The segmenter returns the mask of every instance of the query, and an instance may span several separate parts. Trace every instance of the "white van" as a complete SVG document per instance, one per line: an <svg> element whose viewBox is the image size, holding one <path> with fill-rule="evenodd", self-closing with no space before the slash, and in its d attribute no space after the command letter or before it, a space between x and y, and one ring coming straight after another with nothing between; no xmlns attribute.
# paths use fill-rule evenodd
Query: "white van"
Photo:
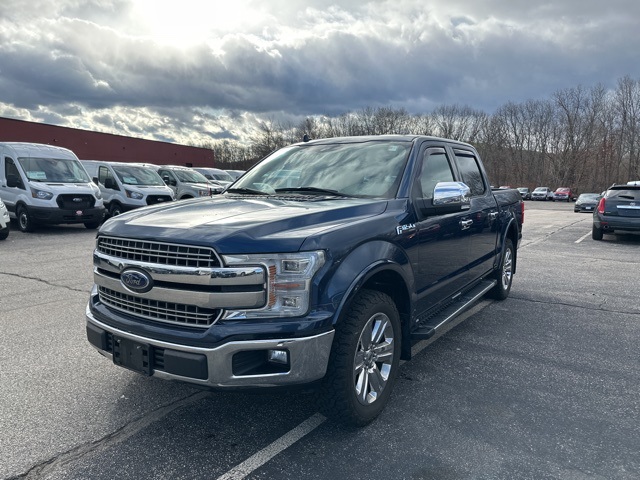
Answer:
<svg viewBox="0 0 640 480"><path fill-rule="evenodd" d="M235 181L235 180L230 174L223 170L214 168L202 167L194 167L194 169L206 177L209 181L222 186L222 187L226 187Z"/></svg>
<svg viewBox="0 0 640 480"><path fill-rule="evenodd" d="M0 198L0 240L4 240L8 237L10 229L10 218L6 207Z"/></svg>
<svg viewBox="0 0 640 480"><path fill-rule="evenodd" d="M105 206L110 216L116 216L132 209L164 202L172 202L175 198L173 190L165 184L156 171L152 168L141 164L118 162L112 162L88 160L81 160L81 162L93 180L98 186L102 194Z"/></svg>
<svg viewBox="0 0 640 480"><path fill-rule="evenodd" d="M212 184L200 173L191 168L179 166L165 165L158 167L158 173L166 184L174 191L176 199L178 200L208 196L222 192L223 186Z"/></svg>
<svg viewBox="0 0 640 480"><path fill-rule="evenodd" d="M66 224L83 223L87 229L96 229L104 219L105 211L101 194L74 153L64 148L34 143L0 142L0 196L9 211L10 217L18 220L19 229L24 232L32 232L38 224Z"/></svg>

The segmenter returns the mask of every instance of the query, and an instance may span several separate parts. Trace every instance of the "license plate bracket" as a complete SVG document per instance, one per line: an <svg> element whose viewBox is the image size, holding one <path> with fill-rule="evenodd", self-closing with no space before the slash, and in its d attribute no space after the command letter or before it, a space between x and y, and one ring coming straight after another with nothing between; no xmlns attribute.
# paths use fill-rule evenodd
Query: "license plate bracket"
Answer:
<svg viewBox="0 0 640 480"><path fill-rule="evenodd" d="M113 336L113 363L133 371L139 373L149 376L153 373L151 362L152 354L152 346L134 341L126 338Z"/></svg>

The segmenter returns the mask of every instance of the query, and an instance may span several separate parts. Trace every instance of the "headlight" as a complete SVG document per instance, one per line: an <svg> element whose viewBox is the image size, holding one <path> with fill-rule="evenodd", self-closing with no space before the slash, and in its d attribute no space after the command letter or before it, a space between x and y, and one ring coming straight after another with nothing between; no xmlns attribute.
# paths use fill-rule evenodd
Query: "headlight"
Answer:
<svg viewBox="0 0 640 480"><path fill-rule="evenodd" d="M126 196L133 199L138 200L142 199L144 196L142 193L131 191L127 189L125 189Z"/></svg>
<svg viewBox="0 0 640 480"><path fill-rule="evenodd" d="M248 265L261 265L267 270L267 305L261 309L229 312L228 317L237 318L291 317L304 315L309 307L309 297L311 280L316 272L324 265L325 260L324 251L315 251L286 254L252 255L224 255L223 259L226 264L231 266Z"/></svg>
<svg viewBox="0 0 640 480"><path fill-rule="evenodd" d="M31 188L32 197L35 198L45 200L49 200L53 198L53 193L47 191Z"/></svg>

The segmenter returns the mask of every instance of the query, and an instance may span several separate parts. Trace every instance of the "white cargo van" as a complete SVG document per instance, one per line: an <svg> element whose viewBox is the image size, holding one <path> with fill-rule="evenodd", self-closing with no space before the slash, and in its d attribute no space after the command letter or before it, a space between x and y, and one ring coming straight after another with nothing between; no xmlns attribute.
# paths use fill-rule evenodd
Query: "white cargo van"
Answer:
<svg viewBox="0 0 640 480"><path fill-rule="evenodd" d="M206 177L212 183L221 185L222 187L226 187L235 181L233 177L228 173L226 171L214 168L202 167L194 167L194 169Z"/></svg>
<svg viewBox="0 0 640 480"><path fill-rule="evenodd" d="M0 198L0 240L4 240L8 237L10 229L10 218L6 207Z"/></svg>
<svg viewBox="0 0 640 480"><path fill-rule="evenodd" d="M38 224L66 224L83 223L87 229L96 229L106 215L101 194L74 153L64 148L34 143L0 142L0 196L9 211L10 217L18 220L19 229L24 232L33 231Z"/></svg>
<svg viewBox="0 0 640 480"><path fill-rule="evenodd" d="M174 191L177 200L207 196L221 192L223 187L209 183L207 179L200 173L191 168L179 166L166 165L158 167L158 173L166 184Z"/></svg>
<svg viewBox="0 0 640 480"><path fill-rule="evenodd" d="M165 184L157 172L152 168L141 164L87 160L81 160L86 170L101 190L105 206L110 216L116 216L132 209L164 202L172 202L175 198L173 190Z"/></svg>

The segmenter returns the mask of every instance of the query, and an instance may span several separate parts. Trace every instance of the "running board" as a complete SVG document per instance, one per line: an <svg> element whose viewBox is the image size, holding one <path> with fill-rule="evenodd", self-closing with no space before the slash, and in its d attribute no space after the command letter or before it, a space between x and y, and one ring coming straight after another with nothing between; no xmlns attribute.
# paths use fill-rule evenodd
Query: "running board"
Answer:
<svg viewBox="0 0 640 480"><path fill-rule="evenodd" d="M459 296L453 303L434 316L428 319L425 323L419 324L418 328L411 333L411 340L422 340L430 338L441 328L446 324L468 309L497 284L497 280L483 280L476 286L464 294Z"/></svg>

